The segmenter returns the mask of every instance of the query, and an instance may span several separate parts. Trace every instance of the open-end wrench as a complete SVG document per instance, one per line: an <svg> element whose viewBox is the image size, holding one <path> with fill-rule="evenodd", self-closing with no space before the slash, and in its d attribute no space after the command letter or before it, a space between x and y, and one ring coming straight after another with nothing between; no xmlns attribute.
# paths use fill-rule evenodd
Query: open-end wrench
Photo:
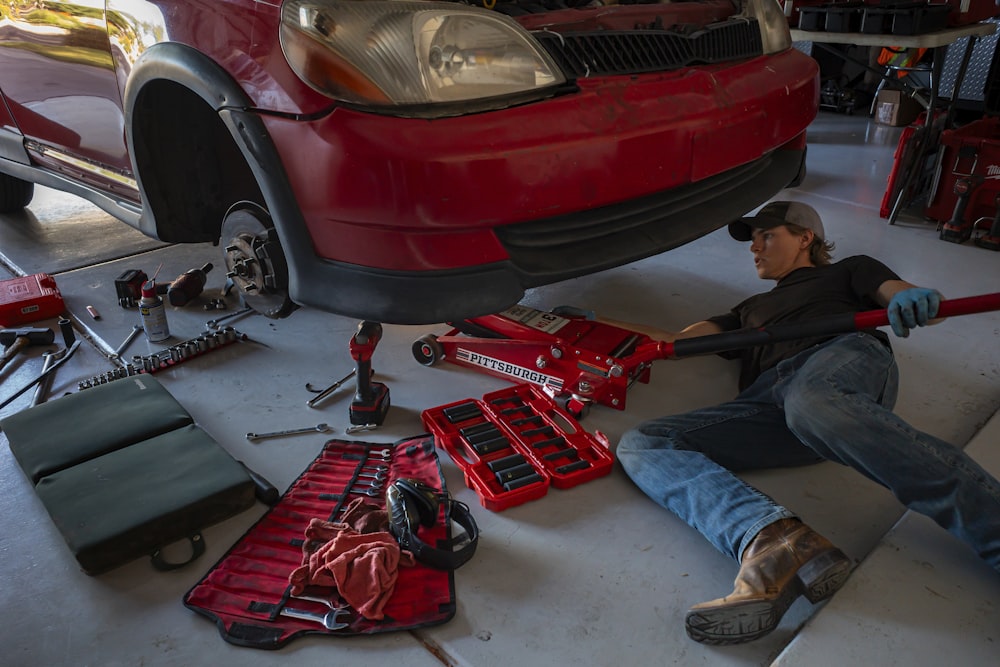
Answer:
<svg viewBox="0 0 1000 667"><path fill-rule="evenodd" d="M133 325L133 328L123 341L116 347L113 353L113 358L120 358L123 353L143 329L141 325Z"/></svg>
<svg viewBox="0 0 1000 667"><path fill-rule="evenodd" d="M359 468L354 464L349 464L325 462L316 467L321 470L325 470L346 471L346 472L359 470L362 475L378 475L387 476L389 468L385 465L366 465Z"/></svg>
<svg viewBox="0 0 1000 667"><path fill-rule="evenodd" d="M316 596L290 594L289 597L300 600L315 602L325 605L330 609L340 612L345 612L350 608L347 606L341 606L337 604L332 600L327 598Z"/></svg>
<svg viewBox="0 0 1000 667"><path fill-rule="evenodd" d="M254 312L252 307L247 306L237 311L224 316L207 321L205 326L209 329L218 329L223 323L235 321L235 320L250 314Z"/></svg>
<svg viewBox="0 0 1000 667"><path fill-rule="evenodd" d="M278 437L315 432L327 432L333 429L326 424L322 423L312 427L286 430L259 434L252 432L246 433L246 439L250 441L254 441L267 438Z"/></svg>
<svg viewBox="0 0 1000 667"><path fill-rule="evenodd" d="M378 457L384 461L390 461L392 454L392 449L387 448L379 450L373 450L368 452L369 457L374 456Z"/></svg>
<svg viewBox="0 0 1000 667"><path fill-rule="evenodd" d="M381 497L382 493L378 490L374 488L370 488L362 490L350 489L346 493L351 494L362 495L372 497Z"/></svg>
<svg viewBox="0 0 1000 667"><path fill-rule="evenodd" d="M325 613L319 612L314 612L286 607L281 610L281 614L289 617L312 621L320 624L329 630L338 630L348 627L349 623L341 622L337 620L340 615L349 613L347 609L337 608Z"/></svg>

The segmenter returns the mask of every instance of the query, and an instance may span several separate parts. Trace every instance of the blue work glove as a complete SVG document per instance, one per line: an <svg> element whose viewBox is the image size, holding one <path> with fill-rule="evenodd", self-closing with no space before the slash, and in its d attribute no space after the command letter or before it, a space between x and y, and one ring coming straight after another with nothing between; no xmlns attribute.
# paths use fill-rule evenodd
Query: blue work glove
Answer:
<svg viewBox="0 0 1000 667"><path fill-rule="evenodd" d="M925 326L929 320L935 318L942 298L941 294L935 290L926 288L914 287L897 292L892 298L887 309L888 318L893 331L898 337L908 337L910 329L919 326Z"/></svg>
<svg viewBox="0 0 1000 667"><path fill-rule="evenodd" d="M556 307L551 310L551 314L567 317L571 317L582 318L588 320L596 320L596 315L595 311L568 305L562 305Z"/></svg>

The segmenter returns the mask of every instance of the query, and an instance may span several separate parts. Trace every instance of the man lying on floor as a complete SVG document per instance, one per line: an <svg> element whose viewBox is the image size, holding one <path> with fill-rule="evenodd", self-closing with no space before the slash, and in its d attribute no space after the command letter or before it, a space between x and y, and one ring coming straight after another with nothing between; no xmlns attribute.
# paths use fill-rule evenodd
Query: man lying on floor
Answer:
<svg viewBox="0 0 1000 667"><path fill-rule="evenodd" d="M1000 484L960 449L911 427L892 412L897 392L897 369L887 335L877 330L775 343L741 351L740 395L724 404L643 422L623 435L616 451L623 468L641 490L703 534L715 546L741 563L732 594L691 607L686 617L686 631L694 640L710 644L734 644L757 639L773 630L792 603L803 594L814 604L830 596L844 583L852 565L845 554L781 506L737 477L732 471L805 464L828 460L847 465L887 488L908 508L927 515L970 546L1000 573ZM904 338L912 328L932 322L942 297L935 291L908 284L876 259L857 255L831 264L832 243L827 242L819 215L810 206L796 202L771 202L756 215L730 224L729 232L737 241L748 241L759 278L777 282L772 290L746 299L728 313L696 323L677 333L632 324L622 325L668 343L680 339L887 307L893 333Z"/></svg>

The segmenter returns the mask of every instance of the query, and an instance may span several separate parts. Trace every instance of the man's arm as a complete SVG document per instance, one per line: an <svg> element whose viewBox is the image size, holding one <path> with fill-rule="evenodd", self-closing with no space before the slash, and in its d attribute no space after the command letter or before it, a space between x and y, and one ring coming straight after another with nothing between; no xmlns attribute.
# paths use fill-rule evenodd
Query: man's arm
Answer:
<svg viewBox="0 0 1000 667"><path fill-rule="evenodd" d="M902 280L887 280L880 285L876 294L876 300L886 308L892 330L898 337L907 337L911 328L939 323L943 318L935 319L939 305L944 298L940 293L933 289L919 287Z"/></svg>

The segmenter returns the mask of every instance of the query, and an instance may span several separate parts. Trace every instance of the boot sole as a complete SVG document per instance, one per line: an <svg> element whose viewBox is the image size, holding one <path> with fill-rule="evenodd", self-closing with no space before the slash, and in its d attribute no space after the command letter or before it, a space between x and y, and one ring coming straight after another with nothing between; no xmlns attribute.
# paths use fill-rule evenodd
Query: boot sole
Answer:
<svg viewBox="0 0 1000 667"><path fill-rule="evenodd" d="M713 609L689 611L685 619L686 631L690 638L700 643L712 645L730 645L753 641L768 634L774 630L790 606L800 595L804 595L811 603L815 604L829 597L841 587L849 575L851 562L839 549L833 549L815 557L800 567L796 575L779 597L772 601L762 600L747 601Z"/></svg>
<svg viewBox="0 0 1000 667"><path fill-rule="evenodd" d="M798 581L793 580L780 597L773 600L759 600L736 603L719 608L693 611L689 611L685 619L685 626L688 636L696 642L711 645L728 645L744 643L755 640L768 634L774 630L789 607L803 592Z"/></svg>

